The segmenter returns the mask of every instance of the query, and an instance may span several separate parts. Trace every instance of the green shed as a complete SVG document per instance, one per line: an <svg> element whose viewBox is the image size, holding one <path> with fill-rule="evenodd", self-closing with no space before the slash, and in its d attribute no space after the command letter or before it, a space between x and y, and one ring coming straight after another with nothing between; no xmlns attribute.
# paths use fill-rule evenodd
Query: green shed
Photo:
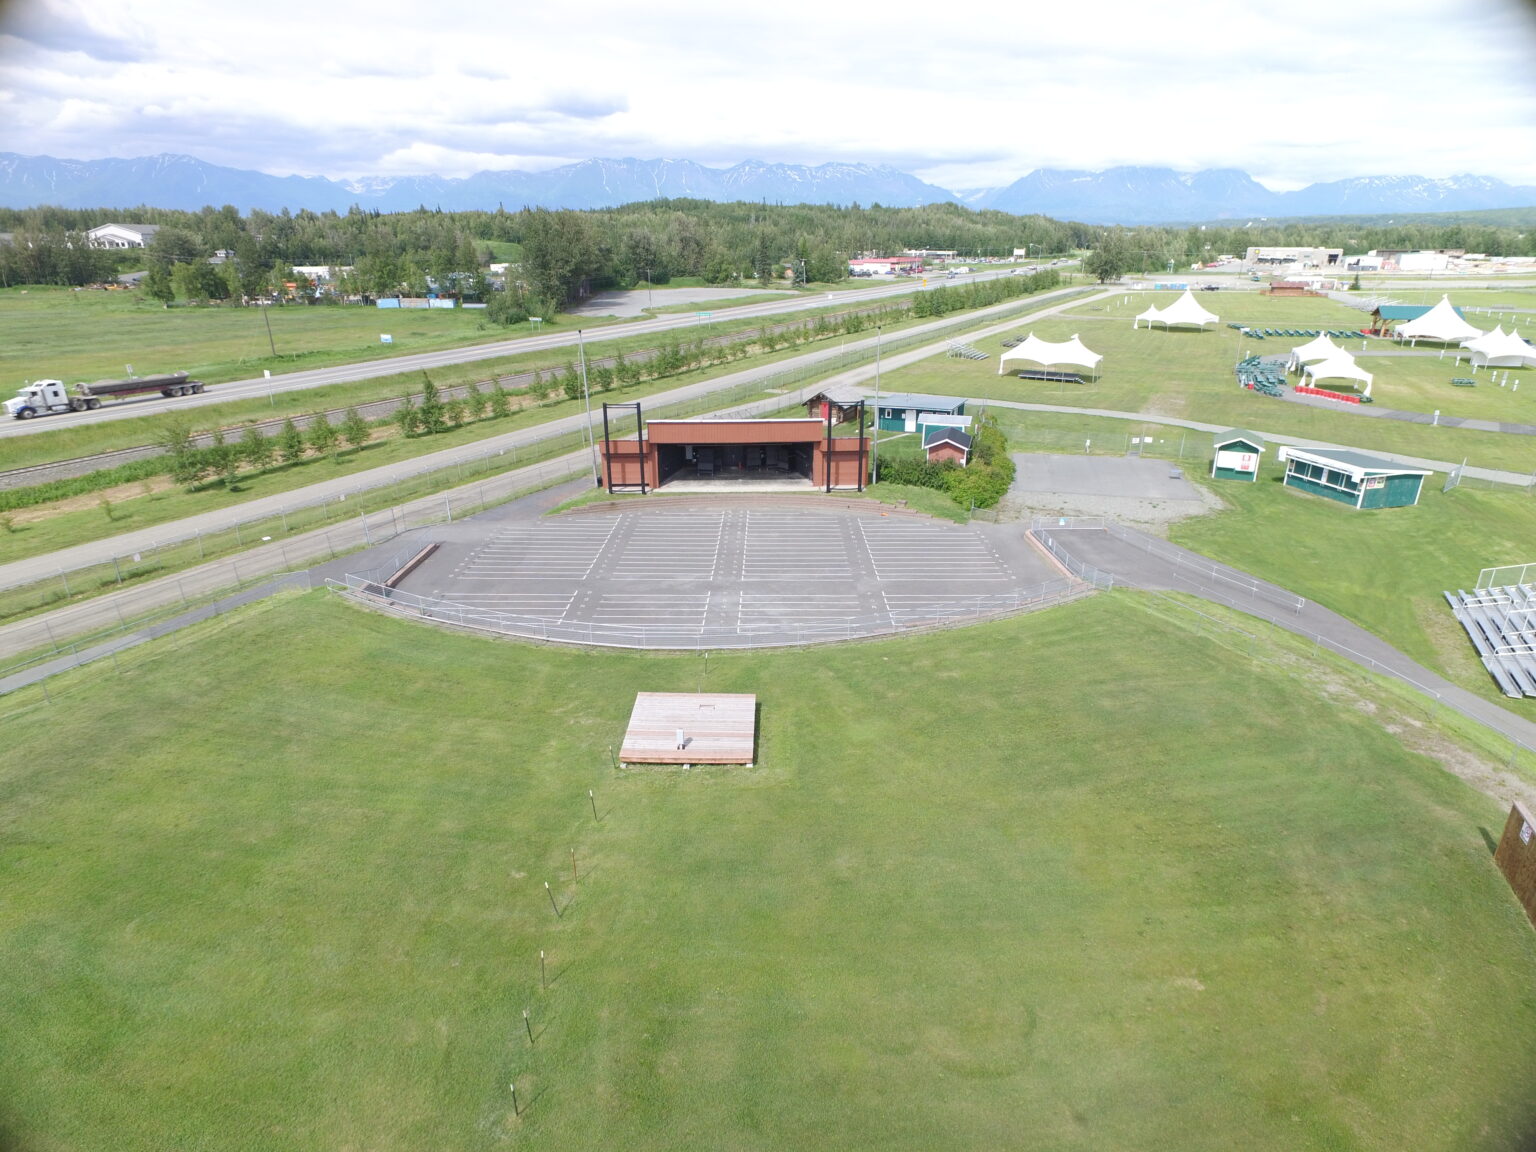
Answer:
<svg viewBox="0 0 1536 1152"><path fill-rule="evenodd" d="M1381 508L1414 505L1418 501L1424 477L1433 474L1430 470L1405 467L1390 461L1347 450L1329 449L1307 449L1287 446L1280 449L1279 457L1287 466L1284 484L1358 508Z"/></svg>
<svg viewBox="0 0 1536 1152"><path fill-rule="evenodd" d="M962 398L916 394L894 393L879 397L877 407L878 429L888 431L918 432L925 415L958 416L964 414L966 400Z"/></svg>
<svg viewBox="0 0 1536 1152"><path fill-rule="evenodd" d="M1253 482L1257 480L1261 461L1260 457L1265 450L1263 438L1257 434L1240 429L1233 429L1216 434L1214 441L1214 454L1211 473L1212 478Z"/></svg>

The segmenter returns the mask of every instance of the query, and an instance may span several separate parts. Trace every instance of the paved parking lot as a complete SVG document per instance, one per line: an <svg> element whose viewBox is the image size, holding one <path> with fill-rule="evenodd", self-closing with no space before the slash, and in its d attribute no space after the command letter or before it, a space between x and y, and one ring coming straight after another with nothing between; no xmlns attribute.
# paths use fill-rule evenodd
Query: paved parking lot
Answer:
<svg viewBox="0 0 1536 1152"><path fill-rule="evenodd" d="M595 638L640 632L668 636L702 633L747 637L769 634L866 633L991 612L1060 578L1061 573L1026 542L1019 524L961 526L882 510L783 506L765 498L761 503L668 507L664 501L637 503L619 510L583 511L538 520L480 521L479 532L462 523L435 555L400 585L401 592L446 602L515 624L536 623L554 636L572 627L587 628Z"/></svg>
<svg viewBox="0 0 1536 1152"><path fill-rule="evenodd" d="M1014 454L1017 470L1013 490L1017 492L1056 495L1078 495L1170 500L1199 500L1199 492L1193 484L1174 473L1181 471L1181 467L1166 460L1147 457L1031 454Z"/></svg>

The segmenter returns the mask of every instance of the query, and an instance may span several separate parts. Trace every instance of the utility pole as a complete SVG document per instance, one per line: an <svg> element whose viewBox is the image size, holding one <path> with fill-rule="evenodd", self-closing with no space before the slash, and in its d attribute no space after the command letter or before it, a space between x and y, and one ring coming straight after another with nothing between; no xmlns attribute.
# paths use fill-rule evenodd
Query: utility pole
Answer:
<svg viewBox="0 0 1536 1152"><path fill-rule="evenodd" d="M586 414L585 433L591 450L593 486L600 486L597 452L592 423L592 414L588 384L587 369L584 352L584 343L582 330L578 329L578 339L579 359L583 396Z"/></svg>
<svg viewBox="0 0 1536 1152"><path fill-rule="evenodd" d="M877 324L876 334L875 385L875 416L873 425L870 455L871 469L871 483L878 483L878 440L880 412L881 328Z"/></svg>

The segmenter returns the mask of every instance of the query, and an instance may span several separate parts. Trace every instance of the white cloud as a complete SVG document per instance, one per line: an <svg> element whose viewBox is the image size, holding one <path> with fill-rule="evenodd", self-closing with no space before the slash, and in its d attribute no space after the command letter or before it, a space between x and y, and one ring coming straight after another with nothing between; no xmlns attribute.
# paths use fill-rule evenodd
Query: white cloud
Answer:
<svg viewBox="0 0 1536 1152"><path fill-rule="evenodd" d="M807 163L840 160L887 163L952 188L1005 184L1037 167L1100 168L1121 164L1243 168L1276 188L1367 173L1480 173L1536 184L1536 150L1523 146L1536 115L1536 89L1527 66L1534 28L1516 0L1403 0L1390 11L1318 0L1239 5L1213 0L1036 7L982 0L956 11L861 1L785 0L763 9L675 0L589 0L579 8L460 7L388 0L222 7L203 0L121 0L109 9L79 0L14 0L0 20L7 130L3 148L84 158L169 151L271 172L344 176L545 167L585 156L685 157L720 166L748 158Z"/></svg>

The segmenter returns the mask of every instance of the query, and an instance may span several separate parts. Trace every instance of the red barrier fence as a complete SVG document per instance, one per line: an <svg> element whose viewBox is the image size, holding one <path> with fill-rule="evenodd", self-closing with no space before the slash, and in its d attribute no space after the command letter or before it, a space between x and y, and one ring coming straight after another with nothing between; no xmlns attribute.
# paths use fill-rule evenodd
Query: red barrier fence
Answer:
<svg viewBox="0 0 1536 1152"><path fill-rule="evenodd" d="M1311 386L1298 384L1294 387L1293 391L1300 394L1315 395L1344 402L1357 404L1361 403L1361 397L1351 394L1346 394Z"/></svg>

